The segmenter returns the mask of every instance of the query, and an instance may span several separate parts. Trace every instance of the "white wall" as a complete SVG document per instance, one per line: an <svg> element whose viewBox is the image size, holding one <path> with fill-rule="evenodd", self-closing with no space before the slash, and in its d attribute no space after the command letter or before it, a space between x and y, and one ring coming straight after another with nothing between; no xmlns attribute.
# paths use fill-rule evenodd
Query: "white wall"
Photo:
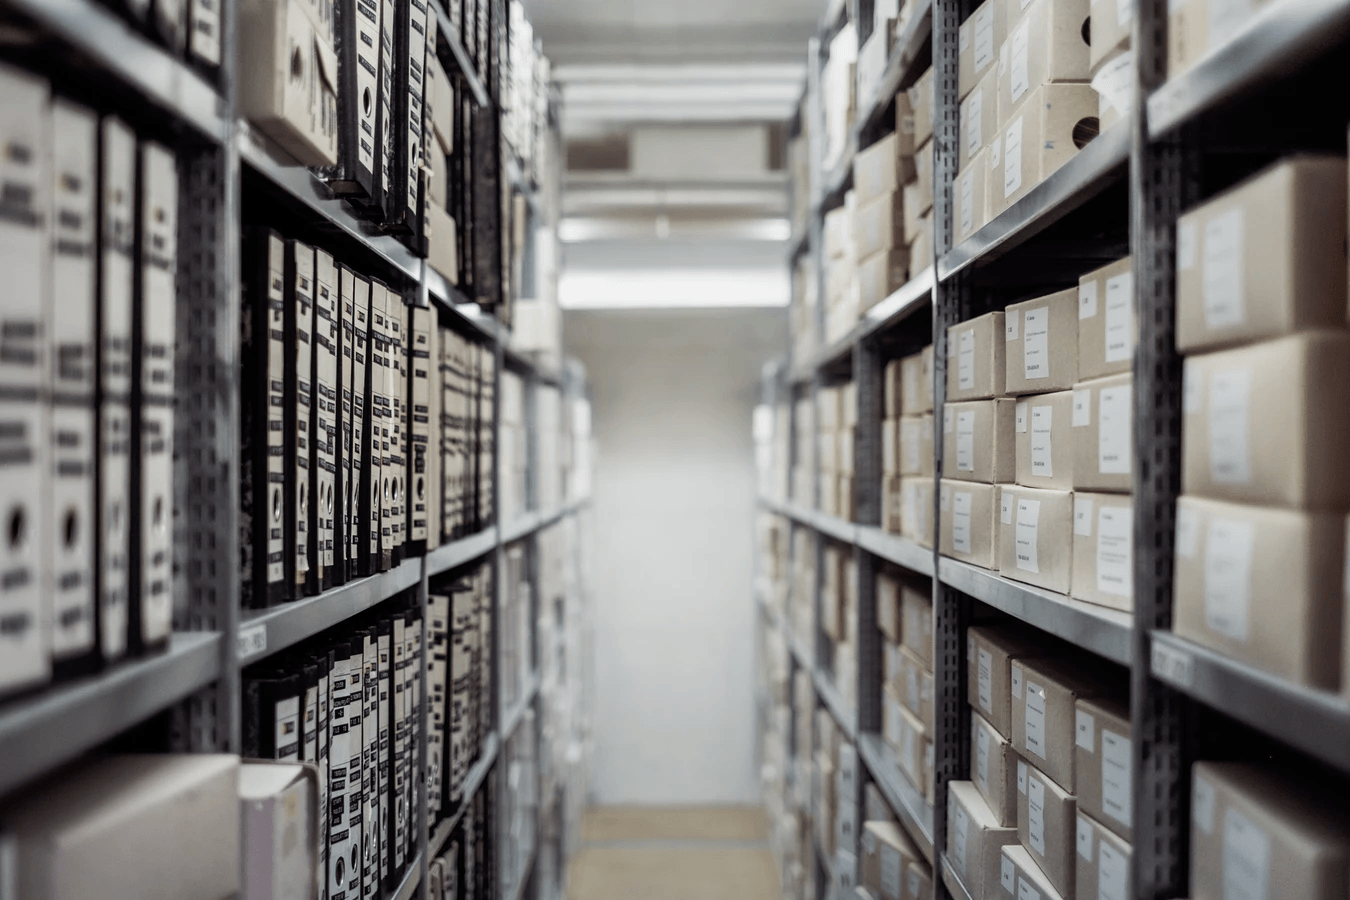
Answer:
<svg viewBox="0 0 1350 900"><path fill-rule="evenodd" d="M565 314L565 346L586 365L593 390L593 425L598 450L595 462L595 755L591 772L597 803L666 805L754 803L760 798L753 763L752 570L755 475L751 423L761 365L787 344L784 309L670 312L571 311Z"/></svg>

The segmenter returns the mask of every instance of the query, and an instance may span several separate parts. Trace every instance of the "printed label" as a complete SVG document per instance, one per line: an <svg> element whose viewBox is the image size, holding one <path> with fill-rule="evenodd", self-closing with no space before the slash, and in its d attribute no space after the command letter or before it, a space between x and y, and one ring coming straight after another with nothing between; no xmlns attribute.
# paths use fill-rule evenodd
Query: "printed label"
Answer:
<svg viewBox="0 0 1350 900"><path fill-rule="evenodd" d="M960 232L962 236L969 234L973 229L973 188L974 170L969 170L960 178Z"/></svg>
<svg viewBox="0 0 1350 900"><path fill-rule="evenodd" d="M1211 475L1216 482L1227 484L1247 484L1251 479L1249 449L1249 411L1251 371L1247 369L1231 369L1213 373L1210 380L1209 401L1209 451Z"/></svg>
<svg viewBox="0 0 1350 900"><path fill-rule="evenodd" d="M1023 122L1022 116L1018 116L1008 127L1005 133L1003 162L1004 174L1004 198L1007 199L1019 190L1022 184L1022 144Z"/></svg>
<svg viewBox="0 0 1350 900"><path fill-rule="evenodd" d="M958 339L959 350L958 359L958 377L960 390L970 390L975 388L975 336L973 330L966 330L961 333Z"/></svg>
<svg viewBox="0 0 1350 900"><path fill-rule="evenodd" d="M1016 403L1015 408L1015 430L1020 433L1027 431L1028 421L1028 402L1023 400Z"/></svg>
<svg viewBox="0 0 1350 900"><path fill-rule="evenodd" d="M1133 528L1131 508L1103 506L1098 510L1096 563L1097 569L1097 591L1128 598L1133 596L1132 583L1133 570L1132 551Z"/></svg>
<svg viewBox="0 0 1350 900"><path fill-rule="evenodd" d="M1024 878L1019 875L1017 881L1018 887L1017 900L1041 900L1041 894Z"/></svg>
<svg viewBox="0 0 1350 900"><path fill-rule="evenodd" d="M977 783L987 795L989 791L988 772L988 766L990 746L990 738L987 730L982 727L977 727L976 744L976 762L975 773Z"/></svg>
<svg viewBox="0 0 1350 900"><path fill-rule="evenodd" d="M1006 525L1011 525L1013 522L1013 495L1005 490L1000 490L1000 523Z"/></svg>
<svg viewBox="0 0 1350 900"><path fill-rule="evenodd" d="M1078 315L1080 320L1096 317L1098 309L1098 288L1096 280L1079 284L1078 293Z"/></svg>
<svg viewBox="0 0 1350 900"><path fill-rule="evenodd" d="M1001 885L1009 894L1013 894L1015 889L1015 869L1011 860L1007 856L1002 856L1000 862L1000 873Z"/></svg>
<svg viewBox="0 0 1350 900"><path fill-rule="evenodd" d="M1102 794L1105 813L1129 828L1132 820L1132 784L1131 739L1103 728L1102 735Z"/></svg>
<svg viewBox="0 0 1350 900"><path fill-rule="evenodd" d="M1044 687L1029 681L1026 686L1025 711L1025 721L1026 743L1029 751L1044 759L1047 755L1045 737L1046 693Z"/></svg>
<svg viewBox="0 0 1350 900"><path fill-rule="evenodd" d="M1115 848L1109 841L1103 840L1099 852L1098 875L1098 900L1128 900L1127 891L1128 862L1126 857Z"/></svg>
<svg viewBox="0 0 1350 900"><path fill-rule="evenodd" d="M1119 362L1131 359L1134 351L1134 332L1131 312L1133 307L1133 284L1131 272L1126 272L1108 279L1106 283L1105 312L1105 361L1110 362Z"/></svg>
<svg viewBox="0 0 1350 900"><path fill-rule="evenodd" d="M963 872L967 872L967 833L968 819L965 810L959 805L954 805L954 849L957 863Z"/></svg>
<svg viewBox="0 0 1350 900"><path fill-rule="evenodd" d="M1025 336L1023 341L1024 361L1024 377L1029 380L1050 377L1050 364L1048 354L1048 307L1042 307L1034 310L1027 310L1025 314L1026 321Z"/></svg>
<svg viewBox="0 0 1350 900"><path fill-rule="evenodd" d="M1044 809L1045 785L1040 779L1034 776L1029 776L1028 781L1027 801L1028 815L1028 827L1030 843L1030 849L1039 856L1044 857L1046 852L1044 830Z"/></svg>
<svg viewBox="0 0 1350 900"><path fill-rule="evenodd" d="M1011 342L1019 339L1019 332L1020 310L1007 310L1005 313L1005 342Z"/></svg>
<svg viewBox="0 0 1350 900"><path fill-rule="evenodd" d="M992 654L987 650L981 647L978 651L978 687L977 696L980 707L986 711L992 711Z"/></svg>
<svg viewBox="0 0 1350 900"><path fill-rule="evenodd" d="M1090 537L1092 533L1094 502L1093 497L1074 494L1074 534L1078 536Z"/></svg>
<svg viewBox="0 0 1350 900"><path fill-rule="evenodd" d="M977 87L971 92L966 101L966 130L965 135L967 155L973 159L982 146L982 89Z"/></svg>
<svg viewBox="0 0 1350 900"><path fill-rule="evenodd" d="M1212 834L1214 825L1216 798L1214 786L1203 778L1198 776L1193 779L1193 791L1192 808L1194 824L1206 834Z"/></svg>
<svg viewBox="0 0 1350 900"><path fill-rule="evenodd" d="M1126 50L1102 66L1092 78L1091 88L1098 93L1105 106L1117 110L1122 117L1127 116L1132 108L1134 100L1134 68L1132 51ZM1122 0L1127 3L1131 0Z"/></svg>
<svg viewBox="0 0 1350 900"><path fill-rule="evenodd" d="M1027 17L1017 26L1010 38L1010 73L1009 82L1011 102L1014 106L1029 89L1028 62L1028 48L1031 19Z"/></svg>
<svg viewBox="0 0 1350 900"><path fill-rule="evenodd" d="M1017 502L1017 518L1015 535L1016 565L1019 569L1039 574L1038 559L1038 525L1040 501L1019 498Z"/></svg>
<svg viewBox="0 0 1350 900"><path fill-rule="evenodd" d="M1243 211L1239 206L1206 220L1203 235L1203 304L1206 327L1212 329L1230 328L1242 325L1245 321L1245 303L1243 293Z"/></svg>
<svg viewBox="0 0 1350 900"><path fill-rule="evenodd" d="M1270 843L1269 835L1238 808L1230 806L1225 810L1222 856L1223 897L1227 900L1268 900Z"/></svg>
<svg viewBox="0 0 1350 900"><path fill-rule="evenodd" d="M1132 453L1132 386L1128 384L1119 386L1101 389L1098 404L1098 465L1100 474L1130 474Z"/></svg>
<svg viewBox="0 0 1350 900"><path fill-rule="evenodd" d="M1078 709L1075 713L1075 744L1091 753L1095 752L1095 719L1092 714Z"/></svg>
<svg viewBox="0 0 1350 900"><path fill-rule="evenodd" d="M955 492L953 502L953 541L955 552L968 554L972 553L970 526L972 502L973 495L969 492Z"/></svg>
<svg viewBox="0 0 1350 900"><path fill-rule="evenodd" d="M975 74L978 76L984 69L993 62L995 50L994 39L994 7L991 2L982 6L974 15L974 38L973 49Z"/></svg>
<svg viewBox="0 0 1350 900"><path fill-rule="evenodd" d="M1013 662L1010 667L1010 689L1012 697L1016 699L1021 699L1023 695L1022 687L1024 679L1024 669L1020 664Z"/></svg>
<svg viewBox="0 0 1350 900"><path fill-rule="evenodd" d="M1155 641L1151 648L1150 668L1153 674L1160 679L1184 687L1190 687L1193 682L1193 660L1190 654Z"/></svg>
<svg viewBox="0 0 1350 900"><path fill-rule="evenodd" d="M1247 641L1251 582L1251 559L1254 546L1255 530L1253 523L1223 518L1216 518L1211 521L1206 538L1204 598L1206 625L1212 630L1239 641Z"/></svg>
<svg viewBox="0 0 1350 900"><path fill-rule="evenodd" d="M261 654L267 650L267 628L265 623L258 623L253 625L244 627L239 630L237 638L237 657L242 660Z"/></svg>
<svg viewBox="0 0 1350 900"><path fill-rule="evenodd" d="M1194 219L1178 222L1177 233L1177 261L1179 271L1188 271L1194 268L1196 260L1197 228Z"/></svg>
<svg viewBox="0 0 1350 900"><path fill-rule="evenodd" d="M1053 408L1049 406L1039 406L1031 408L1031 451L1032 475L1036 477L1053 478L1052 446L1052 416Z"/></svg>
<svg viewBox="0 0 1350 900"><path fill-rule="evenodd" d="M1090 863L1093 858L1094 843L1092 825L1080 815L1077 820L1076 831L1076 845L1078 855Z"/></svg>
<svg viewBox="0 0 1350 900"><path fill-rule="evenodd" d="M963 54L969 50L971 41L971 22L967 21L959 26L958 32L959 48L959 52Z"/></svg>
<svg viewBox="0 0 1350 900"><path fill-rule="evenodd" d="M1027 784L1028 768L1026 763L1019 759L1017 763L1017 786L1019 794L1025 795L1027 790Z"/></svg>
<svg viewBox="0 0 1350 900"><path fill-rule="evenodd" d="M1178 555L1185 558L1193 558L1198 550L1199 527L1199 516L1192 508L1178 506L1176 513L1176 545L1175 550Z"/></svg>
<svg viewBox="0 0 1350 900"><path fill-rule="evenodd" d="M1073 398L1073 404L1072 427L1084 427L1091 424L1092 388L1074 389Z"/></svg>
<svg viewBox="0 0 1350 900"><path fill-rule="evenodd" d="M957 455L957 467L959 471L974 471L974 430L975 411L963 411L957 414L957 437L956 441Z"/></svg>

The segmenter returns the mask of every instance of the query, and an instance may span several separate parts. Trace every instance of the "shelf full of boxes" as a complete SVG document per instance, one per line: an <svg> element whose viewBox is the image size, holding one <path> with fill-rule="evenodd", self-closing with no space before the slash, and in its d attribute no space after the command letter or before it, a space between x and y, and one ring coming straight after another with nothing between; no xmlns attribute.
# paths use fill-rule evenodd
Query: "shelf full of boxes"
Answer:
<svg viewBox="0 0 1350 900"><path fill-rule="evenodd" d="M556 232L556 110L547 63L518 2L328 3L286 0L144 4L15 0L1 11L9 35L0 74L11 115L4 127L25 199L4 228L3 245L25 272L6 331L5 406L24 427L6 430L7 460L34 467L4 479L21 540L10 545L3 604L6 624L0 676L1 842L14 849L25 896L77 895L30 878L33 848L156 785L174 785L149 815L172 823L185 879L222 896L240 891L238 756L317 763L307 794L320 813L303 854L317 866L323 896L557 897L585 795L589 713L580 645L589 631L584 549L589 531L589 404L584 372L560 353L555 277L513 236ZM98 876L104 893L143 896L135 872L166 869L158 855ZM106 750L157 752L140 770L103 755ZM98 780L116 786L105 800L80 798ZM194 788L213 805L173 804ZM57 866L82 872L82 850ZM165 896L186 895L170 874Z"/></svg>
<svg viewBox="0 0 1350 900"><path fill-rule="evenodd" d="M1218 898L1238 889L1285 895L1323 878L1350 853L1350 825L1327 799L1350 787L1350 645L1343 578L1346 545L1344 347L1346 336L1346 103L1308 99L1350 66L1350 3L1274 0L1238 11L1202 0L1173 5L1053 0L885 4L878 0L837 11L808 49L808 86L788 146L798 203L789 355L767 368L756 427L760 480L758 584L765 707L760 718L764 790L785 896L812 898L858 890L869 897ZM929 46L916 55L903 36L916 15L930 16Z"/></svg>

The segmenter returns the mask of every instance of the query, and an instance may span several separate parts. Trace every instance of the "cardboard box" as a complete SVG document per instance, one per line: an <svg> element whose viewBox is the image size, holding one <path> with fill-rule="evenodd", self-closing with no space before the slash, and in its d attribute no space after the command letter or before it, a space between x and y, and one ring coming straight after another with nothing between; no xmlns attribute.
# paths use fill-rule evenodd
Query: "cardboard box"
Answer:
<svg viewBox="0 0 1350 900"><path fill-rule="evenodd" d="M932 475L934 467L934 450L933 415L929 413L921 416L907 416L899 419L899 474L907 476Z"/></svg>
<svg viewBox="0 0 1350 900"><path fill-rule="evenodd" d="M926 777L926 759L927 747L931 745L931 740L921 721L907 710L902 707L900 711L900 743L897 753L898 762L902 771L921 792L925 791Z"/></svg>
<svg viewBox="0 0 1350 900"><path fill-rule="evenodd" d="M1127 257L1080 277L1078 292L1078 376L1085 381L1112 374L1129 373L1132 369L1137 330L1131 257Z"/></svg>
<svg viewBox="0 0 1350 900"><path fill-rule="evenodd" d="M187 897L229 897L240 890L240 836L239 757L220 754L186 754L178 755L120 755L86 761L5 801L3 820L17 859L13 873L16 896L31 900L177 900Z"/></svg>
<svg viewBox="0 0 1350 900"><path fill-rule="evenodd" d="M1301 685L1337 690L1341 666L1341 632L1344 603L1342 589L1346 521L1342 515L1232 504L1183 495L1177 502L1174 578L1174 630L1178 635L1268 673Z"/></svg>
<svg viewBox="0 0 1350 900"><path fill-rule="evenodd" d="M975 785L967 781L948 782L948 824L946 855L972 896L997 898L1000 891L1000 849L1005 845L1018 843L1017 828L1004 826L987 805Z"/></svg>
<svg viewBox="0 0 1350 900"><path fill-rule="evenodd" d="M1035 90L1050 83L1087 82L1090 69L1089 23L1090 7L1088 0L1037 0L1029 4L1016 20L1006 11L1008 36L1005 50L1000 50L998 103L1003 122L1011 122L1022 104L1034 102ZM1095 94L1091 100L1095 108ZM1006 51L1006 66L1003 58Z"/></svg>
<svg viewBox="0 0 1350 900"><path fill-rule="evenodd" d="M922 723L927 734L933 733L934 712L933 707L933 675L912 652L902 646L900 664L901 673L900 696L903 706Z"/></svg>
<svg viewBox="0 0 1350 900"><path fill-rule="evenodd" d="M932 210L923 216L918 224L919 235L909 244L911 271L918 274L934 264L934 250Z"/></svg>
<svg viewBox="0 0 1350 900"><path fill-rule="evenodd" d="M954 242L958 244L983 227L988 222L987 179L987 150L982 150L960 173L956 179L955 194L956 212L953 223Z"/></svg>
<svg viewBox="0 0 1350 900"><path fill-rule="evenodd" d="M1127 844L1133 841L1132 818L1133 785L1132 770L1132 735L1129 706L1122 698L1104 697L1078 699L1075 710L1075 791L1080 811L1107 826Z"/></svg>
<svg viewBox="0 0 1350 900"><path fill-rule="evenodd" d="M1184 367L1182 491L1187 494L1237 502L1267 504L1310 510L1344 510L1350 507L1350 475L1345 464L1350 454L1350 365L1350 333L1310 332L1229 350L1185 358Z"/></svg>
<svg viewBox="0 0 1350 900"><path fill-rule="evenodd" d="M1079 699L1103 696L1124 696L1127 687L1093 660L1089 662L1081 657L1046 657L1038 659L1013 660L1010 664L1010 678L1013 749L1069 793L1075 790L1076 703Z"/></svg>
<svg viewBox="0 0 1350 900"><path fill-rule="evenodd" d="M856 499L854 483L852 477L841 475L838 479L837 495L838 499L838 515L846 521L851 522L856 519Z"/></svg>
<svg viewBox="0 0 1350 900"><path fill-rule="evenodd" d="M1101 63L1117 53L1126 50L1130 47L1135 9L1134 0L1092 0L1089 11L1091 24L1091 41L1089 51L1089 70L1095 72Z"/></svg>
<svg viewBox="0 0 1350 900"><path fill-rule="evenodd" d="M847 200L851 196L856 196L854 191L846 195L846 202L825 212L823 219L823 237L826 260L847 260L856 259L853 235L854 205Z"/></svg>
<svg viewBox="0 0 1350 900"><path fill-rule="evenodd" d="M882 734L886 743L897 754L901 745L902 727L901 715L903 711L903 707L896 692L889 685L883 689L882 708Z"/></svg>
<svg viewBox="0 0 1350 900"><path fill-rule="evenodd" d="M1126 492L1131 491L1135 452L1133 436L1132 374L1124 373L1081 383L1072 391L1072 418L1071 441L1073 453L1072 484L1075 490Z"/></svg>
<svg viewBox="0 0 1350 900"><path fill-rule="evenodd" d="M1003 394L1006 374L1004 326L1004 312L994 311L970 320L950 326L947 330L947 349L948 355L946 399L948 403L997 397Z"/></svg>
<svg viewBox="0 0 1350 900"><path fill-rule="evenodd" d="M435 203L425 205L424 216L424 230L429 250L428 263L451 284L458 284L457 228L455 220L446 209Z"/></svg>
<svg viewBox="0 0 1350 900"><path fill-rule="evenodd" d="M1004 0L984 0L959 27L958 34L959 59L958 78L958 94L961 99L966 98L986 75L997 71L995 62L1006 35L1005 12Z"/></svg>
<svg viewBox="0 0 1350 900"><path fill-rule="evenodd" d="M864 313L904 285L907 279L909 262L909 251L907 247L881 251L861 261L858 266L859 315Z"/></svg>
<svg viewBox="0 0 1350 900"><path fill-rule="evenodd" d="M904 658L901 653L902 647L897 643L885 643L883 647L883 683L899 696L903 694L904 680Z"/></svg>
<svg viewBox="0 0 1350 900"><path fill-rule="evenodd" d="M1208 0L1174 0L1168 6L1168 60L1167 73L1169 78L1175 77L1186 70L1205 53L1209 43Z"/></svg>
<svg viewBox="0 0 1350 900"><path fill-rule="evenodd" d="M1000 485L942 479L940 489L940 552L946 556L988 569L996 569L998 562L998 544L997 540Z"/></svg>
<svg viewBox="0 0 1350 900"><path fill-rule="evenodd" d="M893 576L885 572L879 572L876 577L876 588L877 618L878 626L889 642L899 645L901 638L900 590L900 582Z"/></svg>
<svg viewBox="0 0 1350 900"><path fill-rule="evenodd" d="M900 475L883 477L882 490L882 527L889 533L903 535L903 500L903 480Z"/></svg>
<svg viewBox="0 0 1350 900"><path fill-rule="evenodd" d="M1033 765L1022 763L1026 767L1025 790L1018 793L1018 831L1020 842L1056 890L1066 896L1073 896L1075 889L1075 839L1077 823L1077 807L1075 797L1041 772Z"/></svg>
<svg viewBox="0 0 1350 900"><path fill-rule="evenodd" d="M1072 289L1011 305L1005 311L1005 388L1009 396L1071 389L1078 380L1077 357L1077 290Z"/></svg>
<svg viewBox="0 0 1350 900"><path fill-rule="evenodd" d="M1132 848L1130 844L1111 832L1081 810L1082 802L1080 797L1076 831L1075 900L1097 900L1104 897L1130 898L1134 896L1131 868Z"/></svg>
<svg viewBox="0 0 1350 900"><path fill-rule="evenodd" d="M916 149L922 147L933 135L935 88L934 70L930 65L907 90L909 113L913 123L913 138ZM898 119L898 132L907 124ZM898 105L896 116L900 116Z"/></svg>
<svg viewBox="0 0 1350 900"><path fill-rule="evenodd" d="M933 176L934 154L933 144L930 140L921 146L915 153L915 179L905 186L904 192L906 235L911 241L917 236L917 223L924 214L933 208Z"/></svg>
<svg viewBox="0 0 1350 900"><path fill-rule="evenodd" d="M863 824L862 837L862 854L860 882L880 900L901 900L904 889L904 871L908 863L919 858L919 854L912 841L898 825L892 822L869 820Z"/></svg>
<svg viewBox="0 0 1350 900"><path fill-rule="evenodd" d="M1072 542L1072 493L1067 491L1040 490L1018 486L1005 486L1000 495L1000 541L999 572L1006 577L1032 584L1067 595L1071 587Z"/></svg>
<svg viewBox="0 0 1350 900"><path fill-rule="evenodd" d="M997 202L996 211L1002 212L1054 173L1099 133L1099 101L1095 91L1086 83L1051 83L1035 88L1017 110L1011 113L1002 129L1002 178L991 192ZM1058 2L1058 0L1037 0L1037 2Z"/></svg>
<svg viewBox="0 0 1350 900"><path fill-rule="evenodd" d="M983 799L994 822L1001 827L1016 829L1017 821L1017 756L1012 750L1010 741L999 733L978 711L972 711L971 738L971 779Z"/></svg>
<svg viewBox="0 0 1350 900"><path fill-rule="evenodd" d="M883 378L883 410L885 419L897 419L903 414L902 401L904 396L902 388L902 360L892 360L886 363Z"/></svg>
<svg viewBox="0 0 1350 900"><path fill-rule="evenodd" d="M887 195L898 195L903 185L914 178L914 145L904 146L903 136L892 132L856 154L853 164L853 182L859 204L877 200Z"/></svg>
<svg viewBox="0 0 1350 900"><path fill-rule="evenodd" d="M1101 63L1098 68L1094 68L1091 85L1098 96L1098 114L1100 122L1100 130L1103 134L1128 116L1133 107L1135 88L1134 82L1135 72L1132 52L1127 49L1118 52Z"/></svg>
<svg viewBox="0 0 1350 900"><path fill-rule="evenodd" d="M931 870L926 861L919 859L909 861L905 870L905 887L904 900L927 900L933 896L933 891Z"/></svg>
<svg viewBox="0 0 1350 900"><path fill-rule="evenodd" d="M933 348L930 344L917 353L901 359L903 392L902 415L913 416L932 412L934 407L933 372Z"/></svg>
<svg viewBox="0 0 1350 900"><path fill-rule="evenodd" d="M1017 401L1014 414L1016 469L1016 483L1022 486L1056 490L1071 490L1074 486L1075 441L1077 433L1072 427L1075 393L1070 390L1025 397Z"/></svg>
<svg viewBox="0 0 1350 900"><path fill-rule="evenodd" d="M903 582L901 589L902 643L922 664L925 669L931 671L933 664L933 646L934 634L931 583L926 579Z"/></svg>
<svg viewBox="0 0 1350 900"><path fill-rule="evenodd" d="M823 474L834 474L839 471L838 460L838 432L829 431L817 434L817 461L819 468Z"/></svg>
<svg viewBox="0 0 1350 900"><path fill-rule="evenodd" d="M247 60L241 60L238 93L239 114L278 143L303 166L331 166L337 163L337 58L331 42L321 39L301 0L276 0L272 2L243 2L239 8L240 47L247 48Z"/></svg>
<svg viewBox="0 0 1350 900"><path fill-rule="evenodd" d="M239 790L243 887L242 900L282 900L286 898L309 896L312 891L318 864L318 834L319 770L312 765L268 761L243 763L239 769Z"/></svg>
<svg viewBox="0 0 1350 900"><path fill-rule="evenodd" d="M900 480L901 535L930 550L934 545L934 523L933 519L934 485L932 477L922 476L904 477Z"/></svg>
<svg viewBox="0 0 1350 900"><path fill-rule="evenodd" d="M839 472L845 476L852 476L855 469L855 430L851 427L836 434L836 458Z"/></svg>
<svg viewBox="0 0 1350 900"><path fill-rule="evenodd" d="M995 66L990 68L964 98L959 109L960 140L958 154L958 171L964 173L974 162L977 156L999 132L1002 122L999 116L997 71Z"/></svg>
<svg viewBox="0 0 1350 900"><path fill-rule="evenodd" d="M864 808L865 822L875 822L889 824L897 824L897 820L887 801L879 788L873 783L869 782L864 785ZM863 833L864 851L866 853L866 843L867 837L865 829Z"/></svg>
<svg viewBox="0 0 1350 900"><path fill-rule="evenodd" d="M1344 894L1350 861L1350 822L1343 804L1327 793L1328 784L1309 785L1257 764L1200 762L1193 766L1190 883L1193 900L1218 900L1239 895L1231 889L1239 879L1247 896L1287 900L1322 900Z"/></svg>
<svg viewBox="0 0 1350 900"><path fill-rule="evenodd" d="M896 152L903 157L912 157L920 142L916 140L917 128L914 112L911 104L908 90L902 90L895 95L895 122ZM912 175L897 179L899 183L903 185Z"/></svg>
<svg viewBox="0 0 1350 900"><path fill-rule="evenodd" d="M1001 900L1005 897L1013 897L1019 900L1065 900L1041 870L1027 849L1020 843L1004 845L1001 849L1000 878L1004 893L996 896Z"/></svg>
<svg viewBox="0 0 1350 900"><path fill-rule="evenodd" d="M436 55L433 53L428 55L426 66L426 117L430 123L434 137L440 148L439 153L445 156L454 153L455 148L453 132L454 111L456 103L454 91L450 79Z"/></svg>
<svg viewBox="0 0 1350 900"><path fill-rule="evenodd" d="M882 453L882 470L884 475L892 475L899 474L901 465L900 442L900 420L887 418L882 420L881 429Z"/></svg>
<svg viewBox="0 0 1350 900"><path fill-rule="evenodd" d="M1011 662L1016 659L1026 659L1045 655L1046 642L1042 634L1019 624L970 626L967 631L968 681L968 702L1005 740L1012 737L1011 691Z"/></svg>
<svg viewBox="0 0 1350 900"><path fill-rule="evenodd" d="M894 248L905 248L907 243L904 239L904 215L903 194L901 189L884 193L873 199L859 202L855 212L854 239L858 256L863 259Z"/></svg>
<svg viewBox="0 0 1350 900"><path fill-rule="evenodd" d="M1347 233L1347 174L1344 156L1296 156L1279 162L1182 216L1177 223L1176 336L1178 350L1185 352L1316 329L1346 328L1347 266L1345 248Z"/></svg>
<svg viewBox="0 0 1350 900"><path fill-rule="evenodd" d="M1134 609L1133 586L1133 497L1127 494L1098 494L1074 491L1074 552L1071 595L1076 599L1128 612Z"/></svg>

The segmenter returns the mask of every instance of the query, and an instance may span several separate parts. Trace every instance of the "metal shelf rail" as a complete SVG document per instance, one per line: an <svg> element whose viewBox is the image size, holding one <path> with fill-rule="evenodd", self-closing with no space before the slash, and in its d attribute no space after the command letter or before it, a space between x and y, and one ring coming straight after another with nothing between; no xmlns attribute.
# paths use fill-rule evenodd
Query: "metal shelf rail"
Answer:
<svg viewBox="0 0 1350 900"><path fill-rule="evenodd" d="M889 804L901 819L907 831L931 863L933 859L933 808L926 802L921 791L913 784L899 767L894 755L879 735L874 733L862 733L858 740L859 757Z"/></svg>

